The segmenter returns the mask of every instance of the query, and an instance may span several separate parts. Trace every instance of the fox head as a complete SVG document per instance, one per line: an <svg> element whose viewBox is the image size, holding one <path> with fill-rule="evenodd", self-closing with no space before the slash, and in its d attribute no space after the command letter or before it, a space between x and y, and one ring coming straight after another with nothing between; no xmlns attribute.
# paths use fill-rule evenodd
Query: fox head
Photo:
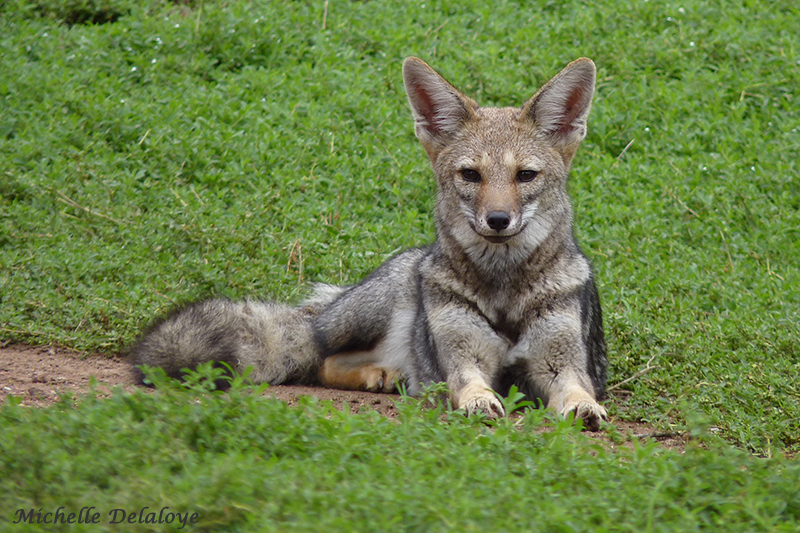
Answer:
<svg viewBox="0 0 800 533"><path fill-rule="evenodd" d="M415 121L416 134L431 161L438 182L437 221L439 234L444 240L453 239L472 257L527 257L556 229L571 232L571 209L566 190L566 180L571 162L580 143L585 138L595 81L595 65L589 58L582 58L572 62L548 82L520 108L500 108L482 107L459 91L419 58L409 57L403 64L404 82Z"/></svg>

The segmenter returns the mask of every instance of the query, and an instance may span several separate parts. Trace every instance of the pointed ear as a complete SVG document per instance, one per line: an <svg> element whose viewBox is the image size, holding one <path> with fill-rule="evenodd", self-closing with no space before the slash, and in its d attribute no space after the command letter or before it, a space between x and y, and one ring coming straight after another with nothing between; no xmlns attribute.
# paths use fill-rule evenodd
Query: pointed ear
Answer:
<svg viewBox="0 0 800 533"><path fill-rule="evenodd" d="M477 104L472 100L461 93L418 57L408 57L403 64L403 77L409 101L415 121L415 133L432 160L466 121L474 117Z"/></svg>
<svg viewBox="0 0 800 533"><path fill-rule="evenodd" d="M594 63L589 58L581 58L572 62L543 86L523 107L523 116L533 120L538 130L550 138L556 148L560 150L567 160L571 160L579 144L587 133L587 119L591 106L595 83L596 71Z"/></svg>

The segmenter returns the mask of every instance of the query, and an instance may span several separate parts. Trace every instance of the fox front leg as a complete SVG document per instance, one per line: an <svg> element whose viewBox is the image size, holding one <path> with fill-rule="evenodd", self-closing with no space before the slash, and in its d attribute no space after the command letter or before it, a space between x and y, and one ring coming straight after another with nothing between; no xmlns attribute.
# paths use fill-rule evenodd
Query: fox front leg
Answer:
<svg viewBox="0 0 800 533"><path fill-rule="evenodd" d="M574 413L575 419L582 419L586 428L596 432L599 428L601 421L608 421L608 416L605 408L598 403L593 393L590 393L584 381L579 374L571 369L562 369L553 387L553 392L546 406L555 410L565 417L570 413Z"/></svg>
<svg viewBox="0 0 800 533"><path fill-rule="evenodd" d="M591 365L592 356L582 335L582 324L577 316L569 312L550 314L536 321L509 354L515 365L522 372L519 381L526 384L534 396L541 398L547 406L565 417L571 413L583 420L587 429L598 430L601 422L608 419L607 411L597 402L603 391L598 389L592 378Z"/></svg>
<svg viewBox="0 0 800 533"><path fill-rule="evenodd" d="M491 386L492 378L499 370L504 355L509 348L509 343L495 332L483 318L467 309L451 304L434 310L428 313L428 324L430 343L423 357L435 359L450 392L451 400L455 408L465 410L469 416L482 411L488 418L497 418L505 415L504 409Z"/></svg>
<svg viewBox="0 0 800 533"><path fill-rule="evenodd" d="M505 415L504 408L497 398L494 392L481 374L477 373L472 375L466 374L461 375L455 380L448 380L448 384L452 391L452 400L455 408L463 408L469 417L470 416L479 412L483 413L490 419L500 418Z"/></svg>

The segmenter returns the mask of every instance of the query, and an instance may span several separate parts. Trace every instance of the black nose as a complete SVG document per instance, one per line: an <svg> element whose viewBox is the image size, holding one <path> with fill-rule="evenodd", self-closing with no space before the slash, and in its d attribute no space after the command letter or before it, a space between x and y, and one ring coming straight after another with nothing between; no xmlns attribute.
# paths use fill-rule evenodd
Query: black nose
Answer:
<svg viewBox="0 0 800 533"><path fill-rule="evenodd" d="M508 213L500 211L495 211L488 214L487 219L487 223L492 230L499 232L505 230L510 224L511 219Z"/></svg>

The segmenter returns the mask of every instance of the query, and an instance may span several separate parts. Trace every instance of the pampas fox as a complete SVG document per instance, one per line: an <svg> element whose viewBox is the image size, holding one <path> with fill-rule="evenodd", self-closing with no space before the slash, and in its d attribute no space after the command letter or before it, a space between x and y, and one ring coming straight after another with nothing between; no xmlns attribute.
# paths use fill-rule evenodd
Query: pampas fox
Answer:
<svg viewBox="0 0 800 533"><path fill-rule="evenodd" d="M153 325L131 349L132 363L164 367L171 376L206 360L225 361L238 371L252 365L252 379L262 382L316 381L327 387L391 392L401 380L412 395L428 383L446 382L454 407L495 417L505 413L496 393L505 394L512 385L565 416L572 411L593 429L608 415L598 402L604 395L607 361L599 299L590 263L579 248L573 235L572 210L566 187L571 162L586 133L595 80L595 65L587 57L571 62L520 108L480 107L417 57L405 60L402 71L418 137L432 165L438 188L435 210L437 238L431 245L401 252L359 283L350 287L317 286L311 298L295 307L270 302L209 300L180 309Z"/></svg>

